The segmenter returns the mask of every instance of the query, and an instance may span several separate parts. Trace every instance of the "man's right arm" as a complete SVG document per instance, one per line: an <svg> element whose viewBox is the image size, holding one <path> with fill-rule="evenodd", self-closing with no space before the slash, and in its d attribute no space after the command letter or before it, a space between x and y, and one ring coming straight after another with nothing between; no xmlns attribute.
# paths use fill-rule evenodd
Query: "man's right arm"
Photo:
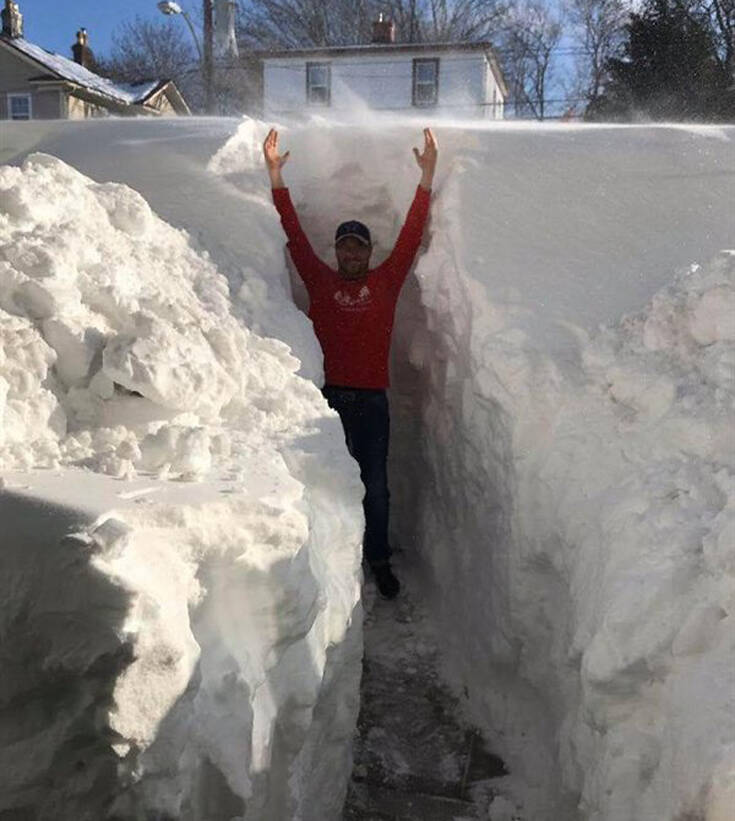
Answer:
<svg viewBox="0 0 735 821"><path fill-rule="evenodd" d="M315 279L317 273L322 264L314 252L301 226L282 176L282 168L289 158L290 151L281 156L278 151L278 134L275 129L271 129L264 142L263 148L266 165L271 183L273 200L280 217L282 225L288 239L288 248L292 259L299 275L308 288Z"/></svg>
<svg viewBox="0 0 735 821"><path fill-rule="evenodd" d="M301 226L287 187L273 187L272 192L273 202L279 214L282 226L288 239L288 250L299 275L308 288L315 279L322 263L313 251L312 247Z"/></svg>

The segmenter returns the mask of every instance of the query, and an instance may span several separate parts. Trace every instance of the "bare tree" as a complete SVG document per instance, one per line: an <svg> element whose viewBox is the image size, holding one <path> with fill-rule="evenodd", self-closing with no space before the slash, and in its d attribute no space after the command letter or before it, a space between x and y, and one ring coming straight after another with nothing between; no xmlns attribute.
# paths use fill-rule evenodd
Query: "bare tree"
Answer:
<svg viewBox="0 0 735 821"><path fill-rule="evenodd" d="M368 41L372 22L377 15L378 3L374 0L354 0L350 2L339 0L240 0L238 8L238 25L239 37L247 46L271 48L288 48L353 44Z"/></svg>
<svg viewBox="0 0 735 821"><path fill-rule="evenodd" d="M470 41L488 38L494 34L502 17L505 0L239 0L239 28L244 42L261 47L284 47L346 45L370 42L373 22L382 11L396 24L397 41L402 42L429 42Z"/></svg>
<svg viewBox="0 0 735 821"><path fill-rule="evenodd" d="M735 83L735 0L702 0L703 6L712 21L713 28L716 34L719 55L733 80Z"/></svg>
<svg viewBox="0 0 735 821"><path fill-rule="evenodd" d="M135 19L121 23L113 34L113 47L110 56L103 61L105 68L122 81L132 83L155 78L166 78L174 79L197 64L197 56L189 34L180 27L173 25L169 21L155 22L137 16Z"/></svg>
<svg viewBox="0 0 735 821"><path fill-rule="evenodd" d="M504 33L500 49L505 73L508 80L512 106L516 115L520 117L531 116L542 121L546 116L547 90L551 83L555 67L553 61L554 53L562 36L563 30L560 16L540 0L524 0L511 8L506 18Z"/></svg>
<svg viewBox="0 0 735 821"><path fill-rule="evenodd" d="M572 95L575 100L584 100L587 106L595 103L602 91L606 75L607 61L618 54L624 42L626 34L625 25L628 19L629 7L624 0L568 0L567 11L573 44L579 49L579 56L576 61Z"/></svg>
<svg viewBox="0 0 735 821"><path fill-rule="evenodd" d="M168 21L156 22L137 17L132 20L122 22L113 34L113 45L110 57L97 59L99 72L119 82L136 83L154 79L169 79L174 81L190 105L198 106L202 93L200 67L195 48L188 32L181 26L173 25Z"/></svg>
<svg viewBox="0 0 735 821"><path fill-rule="evenodd" d="M468 42L489 39L495 35L505 12L506 4L503 0L394 0L385 4L391 17L397 22L399 39L404 42Z"/></svg>
<svg viewBox="0 0 735 821"><path fill-rule="evenodd" d="M434 42L469 41L487 39L493 37L505 16L506 8L499 0L429 0L424 4L425 28L425 40Z"/></svg>

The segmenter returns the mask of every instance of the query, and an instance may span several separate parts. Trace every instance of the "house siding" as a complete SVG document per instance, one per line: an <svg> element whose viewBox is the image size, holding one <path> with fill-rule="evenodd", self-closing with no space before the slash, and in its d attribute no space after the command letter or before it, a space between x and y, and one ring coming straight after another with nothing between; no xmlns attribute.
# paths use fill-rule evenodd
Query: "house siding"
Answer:
<svg viewBox="0 0 735 821"><path fill-rule="evenodd" d="M162 90L146 101L147 106L157 111L164 116L176 116L176 112L173 104L167 95L165 90Z"/></svg>
<svg viewBox="0 0 735 821"><path fill-rule="evenodd" d="M85 119L93 117L103 117L109 114L108 110L87 100L83 99L71 94L67 94L67 111L66 115L68 119Z"/></svg>
<svg viewBox="0 0 735 821"><path fill-rule="evenodd" d="M20 93L28 91L30 78L39 75L39 69L33 67L9 53L4 48L0 52L0 91L4 94L11 92L18 92Z"/></svg>
<svg viewBox="0 0 735 821"><path fill-rule="evenodd" d="M31 119L56 119L60 118L79 119L117 114L129 116L159 114L166 116L175 116L179 113L189 113L185 103L175 88L166 87L153 97L148 106L128 104L124 101L133 95L125 91L126 96L121 100L108 100L95 88L85 86L81 81L77 83L54 76L54 71L26 58L3 44L0 48L0 120L9 118L8 94L31 94ZM31 82L42 77L44 82L39 84ZM50 82L45 81L45 77L50 77Z"/></svg>
<svg viewBox="0 0 735 821"><path fill-rule="evenodd" d="M32 91L29 81L32 76L37 76L39 72L28 65L2 50L0 54L0 119L7 119L9 115L8 106L8 93L27 93ZM35 116L35 98L32 102L32 116Z"/></svg>
<svg viewBox="0 0 735 821"><path fill-rule="evenodd" d="M61 92L57 89L46 89L34 87L30 82L31 78L39 76L42 72L38 67L34 67L4 50L0 50L0 119L8 119L9 115L8 106L8 94L17 93L22 94L31 93L31 119L57 119L63 116Z"/></svg>
<svg viewBox="0 0 735 821"><path fill-rule="evenodd" d="M34 91L32 98L32 119L57 119L62 117L62 92L57 90Z"/></svg>
<svg viewBox="0 0 735 821"><path fill-rule="evenodd" d="M425 116L428 111L450 115L488 118L493 116L492 89L497 85L484 53L437 52L423 51L399 53L391 52L366 55L321 55L310 58L302 56L264 59L263 80L264 112L266 116L289 113L317 112L325 106L306 103L306 63L327 62L331 68L331 92L329 110L340 111L365 107L375 110L393 110ZM418 107L413 105L413 60L439 59L438 97L436 106Z"/></svg>

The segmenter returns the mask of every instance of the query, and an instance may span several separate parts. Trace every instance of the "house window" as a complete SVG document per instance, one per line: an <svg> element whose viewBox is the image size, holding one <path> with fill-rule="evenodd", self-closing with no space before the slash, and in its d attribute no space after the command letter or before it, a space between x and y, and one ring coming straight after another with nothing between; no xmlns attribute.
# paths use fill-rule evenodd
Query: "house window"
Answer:
<svg viewBox="0 0 735 821"><path fill-rule="evenodd" d="M8 94L8 102L9 118L12 120L31 120L31 95L27 93L16 93L14 94Z"/></svg>
<svg viewBox="0 0 735 821"><path fill-rule="evenodd" d="M413 93L412 102L414 106L433 106L437 104L438 97L439 58L432 59L413 59Z"/></svg>
<svg viewBox="0 0 735 821"><path fill-rule="evenodd" d="M308 104L330 106L331 90L331 68L329 63L322 63L308 62L306 65L306 91Z"/></svg>

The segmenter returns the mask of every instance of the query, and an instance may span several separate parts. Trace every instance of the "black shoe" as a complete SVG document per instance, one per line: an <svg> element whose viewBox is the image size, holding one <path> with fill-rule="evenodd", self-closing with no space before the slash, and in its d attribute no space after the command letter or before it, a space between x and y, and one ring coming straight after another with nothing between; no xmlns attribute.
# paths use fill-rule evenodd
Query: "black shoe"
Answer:
<svg viewBox="0 0 735 821"><path fill-rule="evenodd" d="M385 561L371 565L371 569L381 596L387 599L394 599L400 591L400 582L393 573L389 562Z"/></svg>

